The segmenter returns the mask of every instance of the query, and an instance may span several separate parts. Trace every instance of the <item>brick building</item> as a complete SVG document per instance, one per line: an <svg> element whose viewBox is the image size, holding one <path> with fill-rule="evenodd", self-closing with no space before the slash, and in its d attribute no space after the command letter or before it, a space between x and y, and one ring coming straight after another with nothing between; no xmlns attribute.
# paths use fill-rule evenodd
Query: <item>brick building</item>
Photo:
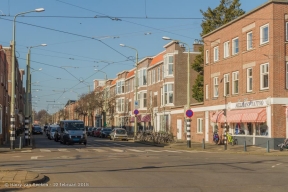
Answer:
<svg viewBox="0 0 288 192"><path fill-rule="evenodd" d="M288 60L288 6L287 1L279 0L270 0L270 1L245 14L221 27L203 36L204 44L204 104L190 107L195 113L192 119L192 140L197 141L201 141L204 137L207 142L212 142L213 131L217 130L222 134L225 121L229 127L229 132L237 138L239 144L243 144L245 140L248 145L253 145L265 147L269 140L271 148L275 148L278 143L283 141L283 139L288 137Z"/></svg>

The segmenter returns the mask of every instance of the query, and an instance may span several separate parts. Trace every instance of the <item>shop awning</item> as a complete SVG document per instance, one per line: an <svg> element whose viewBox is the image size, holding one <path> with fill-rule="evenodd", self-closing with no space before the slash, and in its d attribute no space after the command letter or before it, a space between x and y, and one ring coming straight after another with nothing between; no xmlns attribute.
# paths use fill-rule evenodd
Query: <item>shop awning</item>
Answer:
<svg viewBox="0 0 288 192"><path fill-rule="evenodd" d="M148 114L144 116L143 116L141 120L143 122L150 122L151 120L151 116L152 115Z"/></svg>
<svg viewBox="0 0 288 192"><path fill-rule="evenodd" d="M256 109L251 109L235 110L227 111L227 122L230 123L249 122L266 122L267 119L266 108L254 108ZM225 117L223 113L223 111L221 111L214 113L211 117L211 121L214 122L216 122L223 123L225 122Z"/></svg>
<svg viewBox="0 0 288 192"><path fill-rule="evenodd" d="M137 122L141 122L141 115L137 115ZM134 122L135 116L131 116L130 121L130 122Z"/></svg>

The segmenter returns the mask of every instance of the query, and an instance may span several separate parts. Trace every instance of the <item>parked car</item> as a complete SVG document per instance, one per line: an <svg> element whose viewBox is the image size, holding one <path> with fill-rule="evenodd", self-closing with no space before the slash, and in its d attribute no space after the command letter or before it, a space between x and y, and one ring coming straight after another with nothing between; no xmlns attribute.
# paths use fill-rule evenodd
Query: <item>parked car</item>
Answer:
<svg viewBox="0 0 288 192"><path fill-rule="evenodd" d="M92 133L92 131L93 127L89 127L87 132L87 136L93 136Z"/></svg>
<svg viewBox="0 0 288 192"><path fill-rule="evenodd" d="M100 137L101 129L103 128L97 128L95 132L94 130L94 135L92 136L96 137Z"/></svg>
<svg viewBox="0 0 288 192"><path fill-rule="evenodd" d="M112 130L111 128L102 128L100 132L100 136L98 137L103 138L110 137L110 132L111 134Z"/></svg>
<svg viewBox="0 0 288 192"><path fill-rule="evenodd" d="M47 127L46 131L46 135L49 140L50 136L50 133L51 125Z"/></svg>
<svg viewBox="0 0 288 192"><path fill-rule="evenodd" d="M91 136L94 136L95 132L97 129L96 127L93 127L91 131Z"/></svg>
<svg viewBox="0 0 288 192"><path fill-rule="evenodd" d="M118 139L120 140L124 140L128 141L128 137L127 132L125 129L121 128L114 128L112 132L110 134L110 140L113 140L114 141Z"/></svg>
<svg viewBox="0 0 288 192"><path fill-rule="evenodd" d="M32 129L32 134L43 134L43 131L41 127L39 126L33 126Z"/></svg>
<svg viewBox="0 0 288 192"><path fill-rule="evenodd" d="M54 136L54 141L58 142L60 140L60 136L61 130L60 126L58 125L55 131Z"/></svg>

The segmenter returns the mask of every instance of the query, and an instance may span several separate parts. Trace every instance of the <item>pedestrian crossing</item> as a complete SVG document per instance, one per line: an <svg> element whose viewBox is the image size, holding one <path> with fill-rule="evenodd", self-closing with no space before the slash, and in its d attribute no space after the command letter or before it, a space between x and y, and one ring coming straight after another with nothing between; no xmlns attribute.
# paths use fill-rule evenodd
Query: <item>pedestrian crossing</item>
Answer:
<svg viewBox="0 0 288 192"><path fill-rule="evenodd" d="M122 149L113 147L105 147L101 148L64 148L56 149L58 148L48 149L42 149L26 150L20 151L23 153L32 153L39 152L44 153L59 152L68 153L72 152L87 153L186 153L186 152L190 153L192 151L178 150L164 150L158 149L160 150L144 149L126 148Z"/></svg>

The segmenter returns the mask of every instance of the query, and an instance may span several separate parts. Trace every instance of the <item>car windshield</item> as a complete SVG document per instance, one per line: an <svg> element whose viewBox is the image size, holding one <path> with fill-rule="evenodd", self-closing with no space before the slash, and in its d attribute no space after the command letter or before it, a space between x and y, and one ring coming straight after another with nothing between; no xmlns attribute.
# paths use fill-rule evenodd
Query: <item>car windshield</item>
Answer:
<svg viewBox="0 0 288 192"><path fill-rule="evenodd" d="M115 133L120 134L126 134L126 131L121 129L119 129L115 131L117 132Z"/></svg>
<svg viewBox="0 0 288 192"><path fill-rule="evenodd" d="M57 129L58 128L55 127L51 128L51 132L55 132Z"/></svg>
<svg viewBox="0 0 288 192"><path fill-rule="evenodd" d="M68 122L66 123L65 124L65 129L68 130L83 130L84 131L85 130L84 123L82 122Z"/></svg>
<svg viewBox="0 0 288 192"><path fill-rule="evenodd" d="M112 129L106 128L102 130L106 132L110 131L111 133Z"/></svg>
<svg viewBox="0 0 288 192"><path fill-rule="evenodd" d="M34 130L41 130L41 127L34 127Z"/></svg>

